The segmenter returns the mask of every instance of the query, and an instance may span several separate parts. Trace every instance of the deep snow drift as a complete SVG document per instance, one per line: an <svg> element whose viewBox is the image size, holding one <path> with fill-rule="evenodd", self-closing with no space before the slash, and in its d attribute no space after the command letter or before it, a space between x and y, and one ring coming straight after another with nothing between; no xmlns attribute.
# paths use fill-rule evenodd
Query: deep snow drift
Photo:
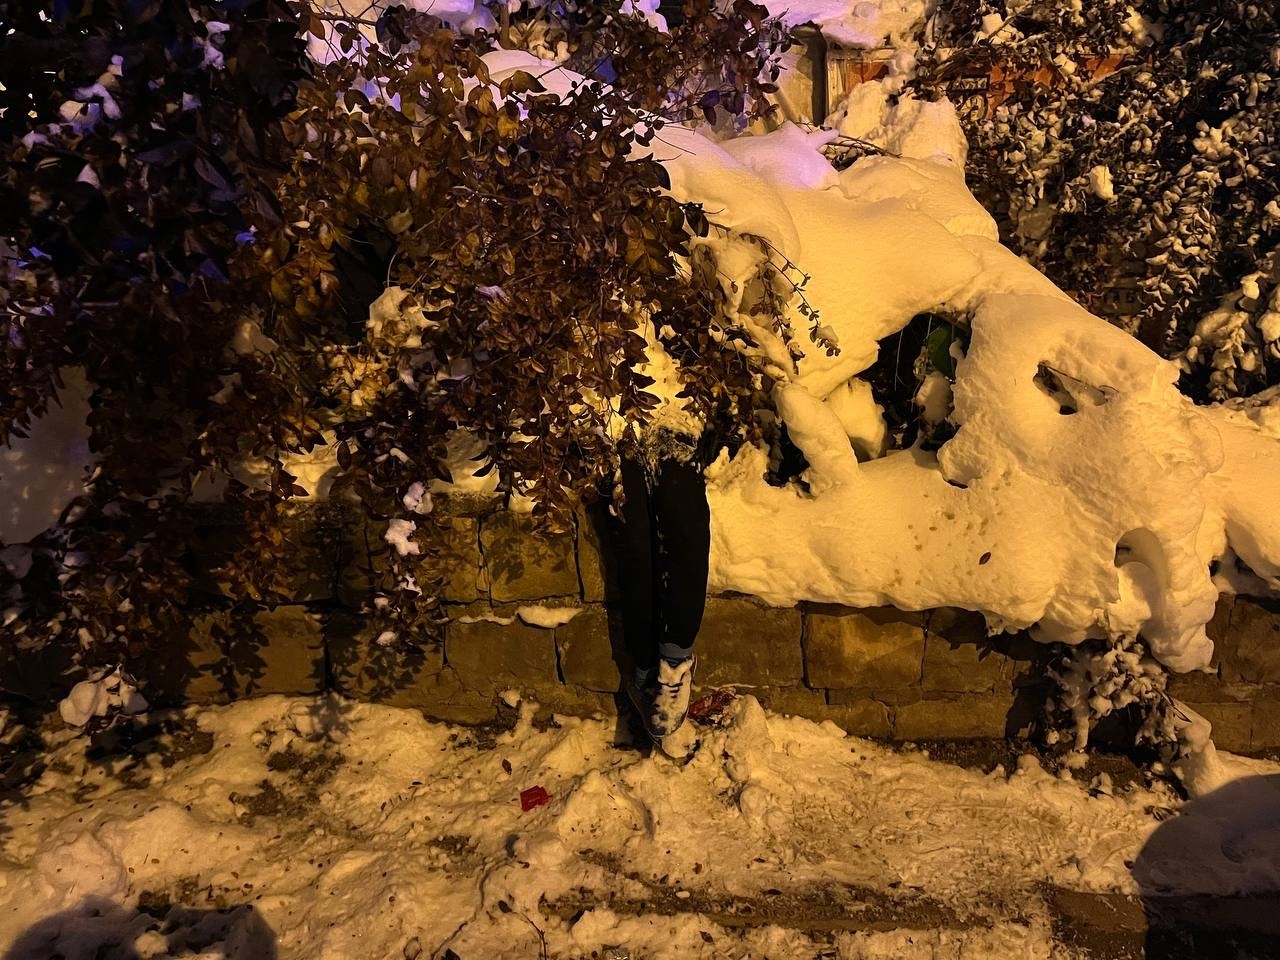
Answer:
<svg viewBox="0 0 1280 960"><path fill-rule="evenodd" d="M1213 805L1159 822L1177 803L1165 786L1114 788L1104 777L1053 777L1029 757L986 775L847 736L832 726L769 714L748 696L735 702L715 726L701 728L702 748L684 768L615 744L615 721L566 718L540 732L527 705L512 731L477 731L430 723L414 711L341 701L271 698L153 718L166 732L130 755L56 732L44 766L16 803L0 807L0 955L16 960L89 960L103 943L134 943L141 957L309 958L458 957L539 956L541 929L552 957L599 957L605 946L623 944L645 958L746 957L1041 958L1073 956L1052 940L1043 890L1234 894L1278 888L1275 776L1280 764L1227 758L1234 781L1228 814ZM817 940L803 929L823 918L840 918L850 931ZM543 787L550 802L522 811L521 791ZM883 921L878 934L858 926L866 909ZM182 906L159 932L169 902Z"/></svg>

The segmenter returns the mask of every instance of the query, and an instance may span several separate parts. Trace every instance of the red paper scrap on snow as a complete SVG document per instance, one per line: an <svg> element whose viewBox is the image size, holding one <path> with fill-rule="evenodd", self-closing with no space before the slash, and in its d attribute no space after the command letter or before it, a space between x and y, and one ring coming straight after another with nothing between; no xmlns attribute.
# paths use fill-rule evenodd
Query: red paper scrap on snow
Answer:
<svg viewBox="0 0 1280 960"><path fill-rule="evenodd" d="M520 796L521 809L526 812L540 806L548 804L550 797L546 790L541 786L534 786L521 791Z"/></svg>
<svg viewBox="0 0 1280 960"><path fill-rule="evenodd" d="M688 716L695 720L706 723L712 722L720 716L735 698L732 693L722 690L717 690L693 703L688 709Z"/></svg>

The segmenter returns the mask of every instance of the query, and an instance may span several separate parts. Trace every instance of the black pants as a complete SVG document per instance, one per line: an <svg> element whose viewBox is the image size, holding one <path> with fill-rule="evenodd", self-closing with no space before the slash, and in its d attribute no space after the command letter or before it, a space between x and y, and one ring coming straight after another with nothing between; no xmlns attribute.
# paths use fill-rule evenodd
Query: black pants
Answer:
<svg viewBox="0 0 1280 960"><path fill-rule="evenodd" d="M664 459L653 478L639 462L623 459L621 473L626 502L619 518L600 510L601 538L609 551L608 564L615 575L620 593L624 643L636 667L647 671L655 666L659 657L679 660L689 656L702 620L705 605L710 544L709 511L702 472L697 464Z"/></svg>

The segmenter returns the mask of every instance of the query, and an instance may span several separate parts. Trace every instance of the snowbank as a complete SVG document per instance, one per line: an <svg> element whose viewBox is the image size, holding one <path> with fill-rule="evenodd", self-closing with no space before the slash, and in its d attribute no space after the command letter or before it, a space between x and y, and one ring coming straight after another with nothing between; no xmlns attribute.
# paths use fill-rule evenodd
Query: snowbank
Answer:
<svg viewBox="0 0 1280 960"><path fill-rule="evenodd" d="M1240 410L1199 411L1174 388L1178 370L1121 332L1078 307L995 240L994 228L949 164L882 158L862 160L833 180L799 185L766 146L772 140L804 170L817 150L784 129L730 155L729 176L718 177L712 156L700 155L698 175L682 178L692 199L701 180L717 181L716 198L733 221L734 209L789 211L778 244L813 277L805 294L836 334L842 351L833 358L812 350L776 394L781 415L811 463L811 494L764 483L764 452L749 449L717 467L711 491L714 538L713 583L782 604L810 600L918 609L952 604L985 612L994 629L1037 626L1040 637L1066 641L1141 631L1157 657L1176 670L1207 665L1211 649L1203 630L1217 599L1207 566L1228 544L1253 568L1273 577L1280 558L1280 525L1264 511L1280 489L1280 444ZM936 456L913 449L859 466L839 417L823 400L875 360L878 341L925 310L972 316L970 353L958 364L953 421L961 428ZM1036 379L1045 366L1080 393L1068 411ZM727 195L750 173L758 179L734 198Z"/></svg>
<svg viewBox="0 0 1280 960"><path fill-rule="evenodd" d="M734 703L720 725L701 729L702 748L684 768L616 743L616 721L567 718L536 726L527 703L514 730L484 733L428 722L416 711L369 704L271 697L157 717L136 751L113 750L106 740L87 756L82 742L58 734L19 803L0 807L0 954L15 960L105 956L194 956L189 939L203 931L200 956L366 958L539 956L541 934L551 957L585 957L622 943L636 956L677 960L731 956L812 957L807 931L770 907L790 902L801 919L856 918L871 905L881 931L841 933L841 957L1072 957L1053 941L1045 890L1140 893L1144 876L1163 890L1223 895L1276 889L1275 794L1261 775L1236 780L1230 807L1186 805L1184 814L1161 825L1151 811L1179 806L1168 786L1112 788L1105 779L1052 774L1030 757L986 775L847 736L833 726L770 714L749 696ZM715 922L729 905L752 904L758 926L733 930ZM1280 765L1226 757L1232 775L1275 774ZM167 899L186 909L163 920L138 911ZM538 785L550 802L522 811L519 793ZM1231 809L1252 812L1232 823Z"/></svg>

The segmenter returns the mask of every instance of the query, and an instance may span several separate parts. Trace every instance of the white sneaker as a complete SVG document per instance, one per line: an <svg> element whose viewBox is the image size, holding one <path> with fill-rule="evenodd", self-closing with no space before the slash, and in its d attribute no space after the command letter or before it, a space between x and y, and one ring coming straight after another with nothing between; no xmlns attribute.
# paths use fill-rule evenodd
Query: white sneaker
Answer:
<svg viewBox="0 0 1280 960"><path fill-rule="evenodd" d="M656 741L671 735L684 723L691 699L692 683L697 658L690 657L673 665L659 658L650 708L646 720L646 726Z"/></svg>
<svg viewBox="0 0 1280 960"><path fill-rule="evenodd" d="M675 732L683 723L690 705L693 673L696 665L696 658L690 657L673 665L660 658L656 671L643 680L643 686L637 686L637 680L628 677L625 690L653 740L660 741Z"/></svg>

